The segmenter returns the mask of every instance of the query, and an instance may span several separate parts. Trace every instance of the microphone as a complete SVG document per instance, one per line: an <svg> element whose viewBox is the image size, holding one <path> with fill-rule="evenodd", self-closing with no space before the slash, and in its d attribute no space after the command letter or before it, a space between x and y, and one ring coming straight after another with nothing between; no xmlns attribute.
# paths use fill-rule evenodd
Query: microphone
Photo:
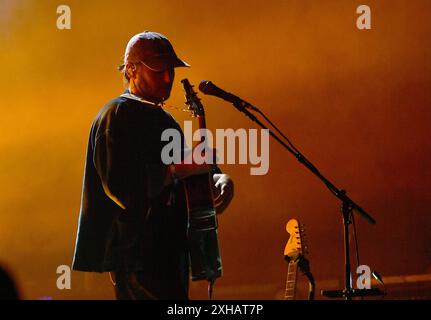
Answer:
<svg viewBox="0 0 431 320"><path fill-rule="evenodd" d="M248 108L255 111L259 111L258 108L254 107L254 106L233 94L225 91L222 89L213 84L212 82L207 80L202 80L199 86L199 90L203 93L207 95L212 95L220 98L233 104L237 107L241 109Z"/></svg>

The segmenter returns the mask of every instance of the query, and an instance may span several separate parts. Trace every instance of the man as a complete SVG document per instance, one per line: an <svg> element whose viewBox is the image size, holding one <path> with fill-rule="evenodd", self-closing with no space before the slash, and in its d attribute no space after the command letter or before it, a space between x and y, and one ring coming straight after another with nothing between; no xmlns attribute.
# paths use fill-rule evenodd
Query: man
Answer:
<svg viewBox="0 0 431 320"><path fill-rule="evenodd" d="M117 299L188 299L188 276L187 215L184 189L177 179L172 179L170 168L162 163L161 151L166 142L160 141L163 130L174 128L182 132L180 127L170 114L162 109L162 103L169 98L174 78L174 67L189 67L187 63L178 58L169 40L159 33L146 31L132 37L127 45L121 70L129 88L120 96L107 103L99 112L92 125L88 144L78 231L73 266L75 270L94 272L111 272ZM217 213L223 212L233 198L233 183L228 175L213 172L214 184L221 194L221 203ZM210 170L208 165L190 165L180 164L174 170L181 178Z"/></svg>

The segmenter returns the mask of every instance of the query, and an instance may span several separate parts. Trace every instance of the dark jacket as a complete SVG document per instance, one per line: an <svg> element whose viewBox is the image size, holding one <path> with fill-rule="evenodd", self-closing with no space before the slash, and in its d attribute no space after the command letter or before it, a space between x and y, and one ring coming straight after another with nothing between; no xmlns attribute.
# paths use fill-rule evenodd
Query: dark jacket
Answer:
<svg viewBox="0 0 431 320"><path fill-rule="evenodd" d="M181 129L172 116L161 108L135 100L123 97L119 97L110 101L99 111L92 125L89 137L83 182L82 196L73 266L73 270L102 272L109 271L129 271L146 270L150 272L160 272L166 265L173 270L176 275L186 279L188 258L186 246L187 219L185 198L181 185L162 186L168 169L160 160L161 151L166 142L161 142L161 132L169 128ZM170 274L170 270L163 270L164 274Z"/></svg>

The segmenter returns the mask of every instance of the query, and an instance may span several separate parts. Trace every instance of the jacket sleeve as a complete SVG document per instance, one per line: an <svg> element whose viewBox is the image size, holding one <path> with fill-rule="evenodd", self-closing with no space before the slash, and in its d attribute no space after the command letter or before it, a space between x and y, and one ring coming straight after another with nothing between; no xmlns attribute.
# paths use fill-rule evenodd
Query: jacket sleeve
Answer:
<svg viewBox="0 0 431 320"><path fill-rule="evenodd" d="M133 143L133 139L128 139L124 137L118 123L113 119L111 114L111 119L103 121L97 130L94 141L93 158L93 162L96 169L101 180L104 191L108 197L123 209L132 209L142 205L146 206L146 190L144 172L140 158L140 153L139 146Z"/></svg>

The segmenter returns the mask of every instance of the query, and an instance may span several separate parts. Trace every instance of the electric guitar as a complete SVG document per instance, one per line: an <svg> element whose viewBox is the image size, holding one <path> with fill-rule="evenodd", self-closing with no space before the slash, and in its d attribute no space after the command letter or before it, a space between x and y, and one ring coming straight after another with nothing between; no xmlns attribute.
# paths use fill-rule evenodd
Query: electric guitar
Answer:
<svg viewBox="0 0 431 320"><path fill-rule="evenodd" d="M205 279L212 283L222 274L222 268L219 250L217 233L218 223L216 214L217 200L216 190L214 186L213 178L211 173L203 173L190 176L182 179L186 196L189 221L189 229L188 233L192 276L192 281ZM186 106L193 116L198 118L199 124L199 129L205 129L206 125L204 108L193 87L187 79L183 79L182 82L185 93L186 101ZM201 143L206 143L204 136L201 136Z"/></svg>
<svg viewBox="0 0 431 320"><path fill-rule="evenodd" d="M313 300L314 298L315 285L313 276L310 270L309 262L305 256L309 253L307 247L304 243L304 237L305 231L302 225L295 219L290 219L286 225L286 230L290 236L284 251L284 257L288 264L288 268L284 298L286 300L296 300L297 275L298 267L307 278L309 282L309 300Z"/></svg>

